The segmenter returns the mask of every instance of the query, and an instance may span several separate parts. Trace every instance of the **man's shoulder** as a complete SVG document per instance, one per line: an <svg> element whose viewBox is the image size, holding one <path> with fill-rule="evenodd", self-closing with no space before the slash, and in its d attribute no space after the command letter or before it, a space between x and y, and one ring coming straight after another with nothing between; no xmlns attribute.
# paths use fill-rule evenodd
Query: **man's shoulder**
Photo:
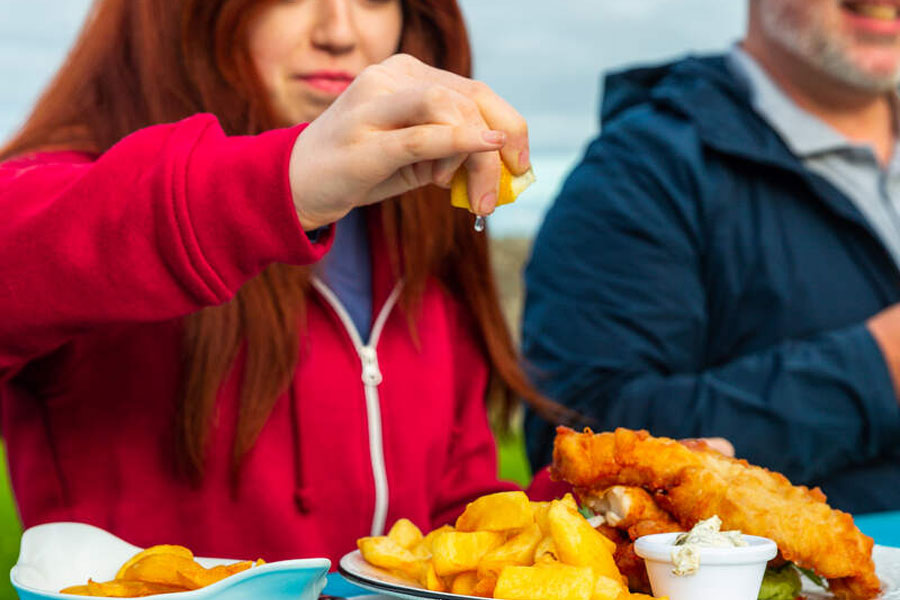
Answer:
<svg viewBox="0 0 900 600"><path fill-rule="evenodd" d="M693 146L699 144L701 135L698 123L686 116L660 105L648 102L630 107L624 111L614 120L605 124L598 135L591 140L589 152L602 149L604 146L619 145L631 148L646 146L648 150L673 147L680 147L684 145Z"/></svg>
<svg viewBox="0 0 900 600"><path fill-rule="evenodd" d="M651 155L660 152L676 156L702 154L703 146L713 146L720 150L739 149L741 153L766 147L760 141L774 134L759 117L751 105L745 83L733 72L724 53L706 56L690 56L663 64L638 67L609 74L606 79L601 114L601 133L591 148L601 149L607 144L623 144L640 151L650 151Z"/></svg>
<svg viewBox="0 0 900 600"><path fill-rule="evenodd" d="M633 65L608 72L603 79L603 97L600 108L600 118L604 123L614 119L628 107L645 102L651 102L659 98L660 93L671 95L689 94L698 84L711 83L726 89L740 86L740 81L734 78L725 54L714 54L704 56L690 55L659 63Z"/></svg>
<svg viewBox="0 0 900 600"><path fill-rule="evenodd" d="M589 142L580 164L585 170L621 171L623 175L631 177L646 173L654 173L658 176L668 177L667 173L688 171L700 173L705 170L705 166L710 157L705 153L702 132L697 123L685 116L651 103L643 103L629 108L616 119L604 127L600 133Z"/></svg>

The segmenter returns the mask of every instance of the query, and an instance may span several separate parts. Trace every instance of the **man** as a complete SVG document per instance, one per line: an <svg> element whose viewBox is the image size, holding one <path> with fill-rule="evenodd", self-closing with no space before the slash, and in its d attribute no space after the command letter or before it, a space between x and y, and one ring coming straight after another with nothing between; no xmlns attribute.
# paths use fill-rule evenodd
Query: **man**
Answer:
<svg viewBox="0 0 900 600"><path fill-rule="evenodd" d="M898 145L900 58L900 0L749 0L749 29L743 42L726 54L609 76L603 108L603 131L568 180L539 233L528 272L523 348L544 393L583 414L585 424L599 430L622 426L678 438L722 435L734 444L737 456L786 474L795 484L820 485L833 506L856 513L900 508L900 307L900 149ZM535 467L549 462L554 428L531 413L526 423L530 456Z"/></svg>

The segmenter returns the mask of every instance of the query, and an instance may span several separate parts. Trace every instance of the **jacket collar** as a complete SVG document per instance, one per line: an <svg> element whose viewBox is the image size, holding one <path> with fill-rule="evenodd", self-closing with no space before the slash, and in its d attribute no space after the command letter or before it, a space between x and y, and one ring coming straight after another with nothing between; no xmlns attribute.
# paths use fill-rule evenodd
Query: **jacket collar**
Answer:
<svg viewBox="0 0 900 600"><path fill-rule="evenodd" d="M604 127L613 122L633 106L650 103L677 114L693 122L703 144L718 153L734 158L772 167L792 173L804 180L828 208L838 215L864 228L877 238L869 223L849 199L823 178L809 171L767 122L756 112L751 103L751 92L746 83L732 73L725 54L701 57L691 56L679 61L656 67L642 68L611 74L605 81L606 91L601 111L601 121Z"/></svg>
<svg viewBox="0 0 900 600"><path fill-rule="evenodd" d="M601 120L604 126L612 122L630 107L648 102L664 107L693 121L702 141L708 146L725 154L798 172L805 171L800 162L772 129L756 112L750 103L750 91L744 82L733 76L723 54L703 57L691 56L679 61L656 67L636 69L612 74L606 80L606 92L601 113Z"/></svg>
<svg viewBox="0 0 900 600"><path fill-rule="evenodd" d="M835 215L864 230L882 255L879 262L886 264L891 277L882 279L886 291L895 289L900 272L868 221L847 197L824 178L809 171L772 128L754 109L751 103L751 92L747 85L733 74L724 55L701 57L692 56L676 62L654 67L634 69L609 75L605 82L605 93L601 111L601 126L606 127L634 107L648 103L692 121L702 143L711 150L734 160L747 161L793 174L804 181L820 204ZM883 274L883 269L875 269Z"/></svg>
<svg viewBox="0 0 900 600"><path fill-rule="evenodd" d="M795 103L778 85L754 58L736 44L731 50L727 58L729 67L737 78L751 91L751 102L756 112L762 116L779 135L795 156L805 159L822 154L855 148L854 144L840 133L818 117L808 112Z"/></svg>

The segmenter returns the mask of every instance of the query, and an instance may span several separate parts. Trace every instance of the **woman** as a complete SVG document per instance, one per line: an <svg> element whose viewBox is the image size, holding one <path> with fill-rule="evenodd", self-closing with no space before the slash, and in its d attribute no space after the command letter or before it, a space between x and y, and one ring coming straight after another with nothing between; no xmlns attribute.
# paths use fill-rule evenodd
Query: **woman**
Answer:
<svg viewBox="0 0 900 600"><path fill-rule="evenodd" d="M25 526L62 519L94 523L138 545L179 542L201 555L279 559L302 556L338 557L353 548L356 537L378 533L402 516L426 528L451 520L475 496L498 489L494 450L484 407L489 379L500 389L491 408L507 417L515 393L536 399L522 376L498 307L484 238L472 231L472 215L451 209L444 187L461 164L469 167L472 205L487 214L495 201L500 157L518 173L528 168L527 135L521 117L483 86L449 72L468 76L470 61L461 15L453 0L99 0L71 54L21 131L2 152L0 172L0 260L5 265L0 291L0 374L3 384L2 422L15 494Z"/></svg>

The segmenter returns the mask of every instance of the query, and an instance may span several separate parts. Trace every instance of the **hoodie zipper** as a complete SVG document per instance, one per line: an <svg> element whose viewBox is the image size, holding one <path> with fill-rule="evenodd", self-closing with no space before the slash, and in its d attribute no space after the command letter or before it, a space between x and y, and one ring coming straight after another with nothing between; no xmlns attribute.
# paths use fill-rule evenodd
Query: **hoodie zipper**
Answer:
<svg viewBox="0 0 900 600"><path fill-rule="evenodd" d="M361 377L364 388L366 405L370 456L375 490L375 502L370 536L378 536L383 534L385 527L389 501L389 492L383 448L382 423L378 387L383 379L378 360L377 345L389 315L398 300L402 287L402 282L397 284L378 314L372 328L369 343L364 343L349 314L335 293L318 277L313 277L312 284L333 309L349 335L360 359L361 365Z"/></svg>

